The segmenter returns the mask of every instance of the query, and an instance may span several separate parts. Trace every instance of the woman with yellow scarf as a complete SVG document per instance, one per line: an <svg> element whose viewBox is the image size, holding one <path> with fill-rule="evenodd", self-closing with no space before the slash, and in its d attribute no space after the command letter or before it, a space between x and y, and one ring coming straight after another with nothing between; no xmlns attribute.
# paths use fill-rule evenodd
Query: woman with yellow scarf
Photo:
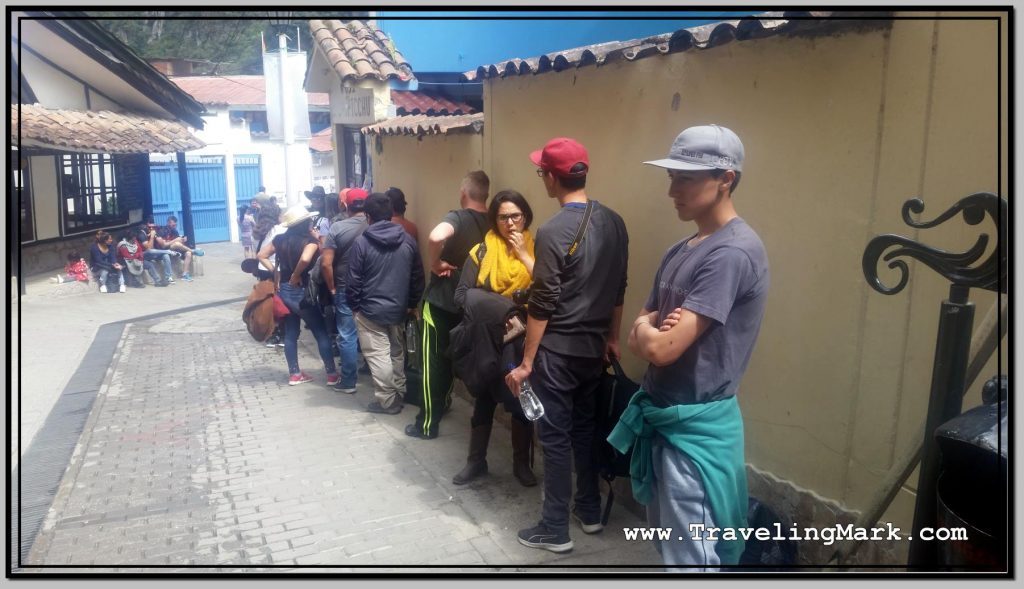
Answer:
<svg viewBox="0 0 1024 589"><path fill-rule="evenodd" d="M487 211L490 229L485 235L484 242L474 247L463 265L460 284L455 293L455 302L462 308L469 288L480 288L511 299L516 292L529 290L534 264L534 241L528 229L533 219L532 211L522 194L512 190L504 190L495 195ZM487 472L486 456L495 410L501 402L511 415L511 433L513 452L513 475L525 486L535 486L537 482L530 465L530 452L533 436L533 425L525 417L520 406L499 377L489 391L471 391L475 396L469 452L466 466L453 479L453 484L462 485Z"/></svg>

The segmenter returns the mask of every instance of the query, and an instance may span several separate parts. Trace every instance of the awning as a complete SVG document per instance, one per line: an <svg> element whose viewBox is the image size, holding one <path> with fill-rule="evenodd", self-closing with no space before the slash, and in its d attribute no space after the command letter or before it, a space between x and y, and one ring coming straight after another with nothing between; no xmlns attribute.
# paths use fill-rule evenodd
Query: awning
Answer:
<svg viewBox="0 0 1024 589"><path fill-rule="evenodd" d="M477 113L468 115L440 116L412 115L395 117L361 128L362 133L370 135L430 135L437 134L446 135L452 133L473 133L478 134L482 132L484 121L484 113Z"/></svg>
<svg viewBox="0 0 1024 589"><path fill-rule="evenodd" d="M117 113L109 111L83 111L63 109L49 109L37 104L14 106L11 111L11 145L18 145L19 113L20 109L20 147L25 148L35 147L75 152L98 153L171 153L188 151L205 147L204 143L194 136L185 125L175 121L139 115Z"/></svg>

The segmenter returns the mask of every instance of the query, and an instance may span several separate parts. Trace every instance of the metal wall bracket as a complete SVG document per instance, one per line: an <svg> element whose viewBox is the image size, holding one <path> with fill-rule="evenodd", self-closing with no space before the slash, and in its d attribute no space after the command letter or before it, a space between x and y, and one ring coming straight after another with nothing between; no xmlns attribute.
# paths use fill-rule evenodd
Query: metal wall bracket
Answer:
<svg viewBox="0 0 1024 589"><path fill-rule="evenodd" d="M905 237L894 235L881 235L871 240L865 249L862 261L865 278L874 289L882 294L893 295L903 290L909 280L909 270L905 261L898 258L907 257L919 260L956 285L1005 292L1007 287L1007 273L1006 254L1007 202L992 193L976 193L961 200L930 223L914 221L910 213L921 214L925 208L923 200L916 198L906 201L902 208L902 216L905 223L913 228L926 229L936 227L962 212L965 223L972 226L980 224L987 214L995 222L998 232L996 250L981 264L972 266L984 254L990 238L988 234L982 234L970 249L962 253L953 253L930 247ZM900 270L900 280L894 287L886 287L878 277L877 268L880 259L884 259L890 268ZM899 248L885 253L890 248L895 246Z"/></svg>
<svg viewBox="0 0 1024 589"><path fill-rule="evenodd" d="M960 214L968 225L978 225L989 215L998 227L996 247L987 259L977 264L988 248L990 236L982 233L971 248L961 253L943 251L897 235L880 235L868 243L862 259L863 272L868 283L878 292L891 296L903 290L909 279L909 268L903 256L919 260L951 282L949 298L941 304L930 392L908 563L913 570L935 570L940 567L938 543L921 539L922 528L935 528L937 517L937 483L941 467L941 455L934 433L938 427L961 413L975 305L969 301L970 288L978 288L1005 293L1007 289L1007 202L992 193L976 193L962 199L932 221L913 221L910 213L924 213L925 204L919 197L906 201L902 209L903 221L912 228L922 229L933 228ZM888 267L899 271L900 277L896 286L888 287L878 278L877 270L880 259L888 262Z"/></svg>

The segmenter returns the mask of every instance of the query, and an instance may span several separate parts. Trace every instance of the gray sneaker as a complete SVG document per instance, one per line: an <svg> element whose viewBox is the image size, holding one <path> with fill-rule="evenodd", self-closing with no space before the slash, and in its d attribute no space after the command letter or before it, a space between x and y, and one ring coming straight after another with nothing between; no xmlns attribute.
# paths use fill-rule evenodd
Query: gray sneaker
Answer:
<svg viewBox="0 0 1024 589"><path fill-rule="evenodd" d="M550 529L542 522L536 526L518 531L518 540L520 544L528 547L542 549L557 553L572 551L574 544L570 538L567 531L557 531Z"/></svg>

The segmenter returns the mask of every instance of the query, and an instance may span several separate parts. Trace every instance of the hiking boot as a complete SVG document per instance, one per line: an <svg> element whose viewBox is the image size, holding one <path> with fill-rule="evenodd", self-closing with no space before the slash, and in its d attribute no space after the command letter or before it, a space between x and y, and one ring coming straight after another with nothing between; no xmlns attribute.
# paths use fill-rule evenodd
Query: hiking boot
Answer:
<svg viewBox="0 0 1024 589"><path fill-rule="evenodd" d="M452 478L452 483L458 485L463 485L488 472L488 466L486 460L486 455L492 428L492 423L475 426L471 429L471 434L467 462L464 468Z"/></svg>
<svg viewBox="0 0 1024 589"><path fill-rule="evenodd" d="M395 400L389 407L385 407L380 404L380 401L371 401L369 405L365 406L368 413L383 413L386 415L397 415L402 412L402 401Z"/></svg>
<svg viewBox="0 0 1024 589"><path fill-rule="evenodd" d="M584 533L589 534L595 534L601 532L605 526L600 522L600 517L587 517L580 514L577 507L575 505L571 512L571 518L577 522Z"/></svg>
<svg viewBox="0 0 1024 589"><path fill-rule="evenodd" d="M567 531L558 532L549 528L542 522L533 527L518 531L518 540L520 544L533 548L543 549L558 553L564 553L572 550L574 545Z"/></svg>
<svg viewBox="0 0 1024 589"><path fill-rule="evenodd" d="M313 378L308 375L304 373L300 372L299 374L294 374L290 375L288 385L293 386L298 385L313 381Z"/></svg>

